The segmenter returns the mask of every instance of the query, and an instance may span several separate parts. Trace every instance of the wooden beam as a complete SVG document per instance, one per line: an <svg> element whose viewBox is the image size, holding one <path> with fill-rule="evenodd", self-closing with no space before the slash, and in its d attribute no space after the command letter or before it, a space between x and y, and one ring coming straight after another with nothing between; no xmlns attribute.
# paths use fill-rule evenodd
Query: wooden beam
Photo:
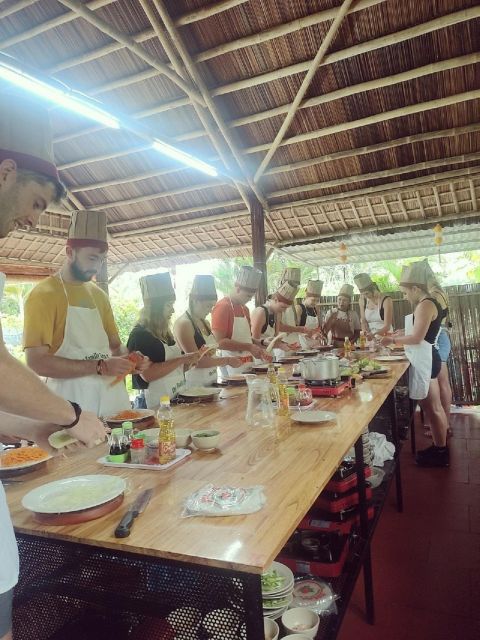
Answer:
<svg viewBox="0 0 480 640"><path fill-rule="evenodd" d="M432 189L434 195L437 208L437 213L439 217L442 216L442 209L439 194L438 189L436 185L433 185Z"/></svg>
<svg viewBox="0 0 480 640"><path fill-rule="evenodd" d="M197 22L240 5L248 1L246 0L222 0L222 1L196 9L184 14L175 20L174 21L177 26L182 26Z"/></svg>
<svg viewBox="0 0 480 640"><path fill-rule="evenodd" d="M472 179L469 179L469 183L471 198L473 206L473 210L477 211L478 207L476 195L475 186Z"/></svg>
<svg viewBox="0 0 480 640"><path fill-rule="evenodd" d="M156 57L148 53L146 49L138 45L132 37L117 29L101 18L90 9L77 0L57 0L62 4L76 13L93 26L121 44L137 56L152 67L156 69L170 80L189 96L194 101L203 106L204 102L202 96L197 93L188 83L168 66L158 61Z"/></svg>
<svg viewBox="0 0 480 640"><path fill-rule="evenodd" d="M418 191L415 191L415 195L416 194L420 212L421 212L422 218L426 218L425 208L424 207L421 195Z"/></svg>
<svg viewBox="0 0 480 640"><path fill-rule="evenodd" d="M280 249L292 246L296 246L301 247L316 241L328 239L340 239L348 236L345 234L339 233L337 229L336 231L332 232L310 237L304 241L291 242L290 240L284 240L277 243L275 247ZM453 222L475 218L480 218L480 211L467 212L460 215L454 214L450 214L443 217L441 222ZM371 234L372 232L392 229L390 222L376 226L365 226L360 230L355 231L355 235L364 234ZM395 229L406 228L412 228L427 224L423 218L418 220L400 221L395 223ZM436 221L436 218L432 218L431 221Z"/></svg>
<svg viewBox="0 0 480 640"><path fill-rule="evenodd" d="M147 0L140 0L140 3L146 14L158 38L177 73L182 76L185 72L174 46L178 46L176 41L172 36L160 22ZM193 104L194 109L201 123L208 134L213 145L227 169L235 171L230 157L223 146L229 143L218 134L217 130L213 126L208 113L203 111L201 105ZM236 180L235 185L247 208L249 207L250 201L243 186ZM175 29L172 22L171 29ZM182 56L183 50L178 53ZM205 95L203 91L201 95Z"/></svg>
<svg viewBox="0 0 480 640"><path fill-rule="evenodd" d="M284 210L293 207L309 205L315 205L332 201L343 202L354 197L359 199L360 196L385 193L396 193L401 190L414 186L418 188L419 186L430 187L433 183L440 184L448 183L452 178L466 179L466 176L478 175L480 172L480 166L478 167L469 167L422 176L406 180L401 180L396 182L373 186L363 189L358 189L336 194L330 194L317 197L275 204L270 205L272 211Z"/></svg>
<svg viewBox="0 0 480 640"><path fill-rule="evenodd" d="M178 210L170 211L165 211L145 216L131 218L113 221L108 224L109 229L130 224L139 224L145 222L149 223L158 220L164 219L165 217L174 216L185 215L223 208L227 208L231 206L242 206L243 200L239 198L234 200L226 201L222 201L206 204L199 205ZM245 209L246 214L248 214L248 209Z"/></svg>
<svg viewBox="0 0 480 640"><path fill-rule="evenodd" d="M202 97L212 117L217 125L237 164L241 173L246 179L255 196L262 205L266 213L268 212L268 204L264 196L258 187L254 183L250 176L248 168L232 137L232 135L225 123L222 115L209 92L208 88L197 68L183 40L170 16L163 0L152 0L154 5L164 24L172 41L173 42L182 61L191 77L199 89ZM278 237L275 227L269 224L269 228Z"/></svg>
<svg viewBox="0 0 480 640"><path fill-rule="evenodd" d="M378 222L372 205L368 197L365 198L365 199L370 215L375 226L378 226Z"/></svg>
<svg viewBox="0 0 480 640"><path fill-rule="evenodd" d="M297 111L316 73L340 27L343 20L348 11L353 0L343 0L341 7L336 12L335 17L306 74L300 86L276 135L265 156L262 160L254 176L254 181L258 182L284 138Z"/></svg>
<svg viewBox="0 0 480 640"><path fill-rule="evenodd" d="M152 144L142 144L140 145L118 150L113 152L111 151L107 153L82 158L65 162L57 165L57 169L60 171L82 166L96 162L100 162L126 156L127 155L131 155L151 149Z"/></svg>
<svg viewBox="0 0 480 640"><path fill-rule="evenodd" d="M326 223L327 225L330 229L332 233L335 233L335 229L329 218L327 213L322 205L319 205L319 208L323 215Z"/></svg>
<svg viewBox="0 0 480 640"><path fill-rule="evenodd" d="M193 228L200 226L203 228L217 222L249 217L249 211L245 209L240 210L227 213L205 216L161 224L112 233L112 238L125 237L141 237L153 233L171 229L175 229L184 227Z"/></svg>
<svg viewBox="0 0 480 640"><path fill-rule="evenodd" d="M454 185L455 184L451 183L449 185L450 191L452 195L452 199L456 213L460 213L460 209L458 200Z"/></svg>
<svg viewBox="0 0 480 640"><path fill-rule="evenodd" d="M398 201L403 214L405 219L408 220L409 220L409 216L405 205L403 201L401 192L399 192L397 198L398 196Z"/></svg>
<svg viewBox="0 0 480 640"><path fill-rule="evenodd" d="M333 180L303 185L299 186L270 192L266 195L270 198L280 197L297 193L302 193L311 190L317 190L330 188L352 184L359 182L381 179L387 177L413 172L426 170L451 164L465 163L480 159L480 152L468 154L446 158L440 158L433 160L375 172L350 176Z"/></svg>
<svg viewBox="0 0 480 640"><path fill-rule="evenodd" d="M268 292L267 270L266 263L266 252L265 248L266 244L265 236L264 213L261 203L253 196L250 203L251 221L252 245L253 266L261 271L263 276L255 295L255 301L257 306L264 304L267 298Z"/></svg>
<svg viewBox="0 0 480 640"><path fill-rule="evenodd" d="M288 164L271 167L265 172L265 175L274 175L311 167L313 165L359 156L386 150L409 144L444 138L455 137L480 131L480 122L462 127L457 127L449 129L436 130L424 133L415 134L366 146L348 149L341 151L310 158L306 160Z"/></svg>
<svg viewBox="0 0 480 640"><path fill-rule="evenodd" d="M309 27L333 20L338 10L336 6L335 8L323 10L276 26L266 30L248 35L238 39L224 43L196 54L194 58L195 62L203 62L222 55L233 52L246 47L255 46ZM353 7L349 9L348 13L351 14L385 2L385 0L361 0L355 3Z"/></svg>
<svg viewBox="0 0 480 640"><path fill-rule="evenodd" d="M308 214L310 219L311 219L312 225L318 233L320 233L320 229L316 221L314 216L311 211L310 207L305 207L305 211L306 210Z"/></svg>
<svg viewBox="0 0 480 640"><path fill-rule="evenodd" d="M19 11L20 11L36 2L36 0L21 0L21 1L11 5L8 7L0 11L0 19L2 19Z"/></svg>
<svg viewBox="0 0 480 640"><path fill-rule="evenodd" d="M441 98L409 105L392 110L372 115L356 120L345 122L286 138L280 144L281 147L335 134L393 119L461 103L480 98L480 89L477 89ZM243 153L251 154L268 150L272 142L268 142L245 148Z"/></svg>
<svg viewBox="0 0 480 640"><path fill-rule="evenodd" d="M355 205L353 201L350 201L349 203L351 207L358 225L360 228L364 226L363 225L357 210Z"/></svg>
<svg viewBox="0 0 480 640"><path fill-rule="evenodd" d="M338 215L340 221L343 227L347 230L349 230L349 227L346 222L343 213L340 208L338 203L336 202L333 204Z"/></svg>
<svg viewBox="0 0 480 640"><path fill-rule="evenodd" d="M386 200L385 196L381 195L381 200L385 210L390 223L393 224L394 222L393 216L392 215L388 204Z"/></svg>
<svg viewBox="0 0 480 640"><path fill-rule="evenodd" d="M165 175L178 171L178 169L173 169L170 168L166 169L158 169L140 174L113 179L106 180L101 182L82 184L75 185L70 188L71 193L83 192L82 193L98 189L103 189L109 187L123 185L152 178L156 178ZM187 167L183 167L182 169L187 169Z"/></svg>

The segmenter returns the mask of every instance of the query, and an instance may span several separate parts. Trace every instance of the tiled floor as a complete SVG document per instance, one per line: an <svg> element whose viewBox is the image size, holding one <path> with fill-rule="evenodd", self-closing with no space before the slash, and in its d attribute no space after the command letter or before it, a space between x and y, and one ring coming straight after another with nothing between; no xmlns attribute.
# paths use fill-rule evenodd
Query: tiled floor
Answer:
<svg viewBox="0 0 480 640"><path fill-rule="evenodd" d="M364 621L363 576L360 576L339 636L339 640L480 640L480 414L474 415L455 414L452 418L454 437L449 440L451 463L449 469L421 469L415 466L409 444L405 443L402 453L402 470L405 508L403 515L396 512L393 490L381 518L372 543L372 552L376 610L376 625L370 626ZM417 444L420 449L432 443L423 437L421 427L417 426Z"/></svg>

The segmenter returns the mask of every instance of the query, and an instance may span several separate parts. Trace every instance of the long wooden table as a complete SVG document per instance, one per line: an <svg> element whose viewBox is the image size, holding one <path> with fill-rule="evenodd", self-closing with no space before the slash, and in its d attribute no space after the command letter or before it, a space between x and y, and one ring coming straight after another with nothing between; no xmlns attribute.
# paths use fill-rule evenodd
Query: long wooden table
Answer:
<svg viewBox="0 0 480 640"><path fill-rule="evenodd" d="M376 414L408 367L408 363L393 363L391 377L365 381L339 399L316 399L316 408L333 411L337 414L336 422L317 425L299 425L282 418L275 429L251 428L244 421L247 391L245 387L230 387L222 391L221 398L214 403L181 405L174 408L175 426L190 428L212 427L222 432L219 448L215 453L196 451L182 463L166 471L133 471L100 466L95 460L105 453L105 446L93 450L81 449L63 454L48 462L46 472L34 474L22 484L7 486L7 496L15 528L22 546L27 550L29 537L47 544L59 543L59 548L94 547L97 553L129 554L141 563L142 559L158 563L174 561L173 567L186 566L204 571L209 567L218 574L240 575L248 581L250 596L244 587L245 609L249 608L253 618L261 614L259 575L275 558L335 471L344 456ZM21 498L34 487L60 478L93 473L105 473L122 476L128 480L128 492L123 506L115 512L98 520L79 525L56 527L41 525L21 506ZM246 516L211 518L181 518L184 498L208 482L218 485L242 486L263 485L267 501L262 511ZM115 538L113 532L122 514L143 488L154 488L154 495L145 512L136 520L129 538L121 540ZM248 622L249 640L263 637L252 621Z"/></svg>

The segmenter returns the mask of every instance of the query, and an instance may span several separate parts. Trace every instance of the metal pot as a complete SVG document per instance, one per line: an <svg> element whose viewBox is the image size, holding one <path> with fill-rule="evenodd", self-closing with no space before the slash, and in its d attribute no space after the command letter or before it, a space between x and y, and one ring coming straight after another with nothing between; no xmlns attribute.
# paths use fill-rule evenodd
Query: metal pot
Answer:
<svg viewBox="0 0 480 640"><path fill-rule="evenodd" d="M319 380L317 381L335 379L339 376L339 369L338 358L322 357L320 358L304 359L301 364L302 374L305 379L310 380Z"/></svg>

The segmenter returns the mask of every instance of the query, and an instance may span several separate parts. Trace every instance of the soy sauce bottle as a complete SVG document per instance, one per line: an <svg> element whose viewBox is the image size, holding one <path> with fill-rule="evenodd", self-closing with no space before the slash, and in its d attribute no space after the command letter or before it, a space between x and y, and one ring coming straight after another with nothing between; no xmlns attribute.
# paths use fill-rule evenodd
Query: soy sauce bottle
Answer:
<svg viewBox="0 0 480 640"><path fill-rule="evenodd" d="M114 455L120 455L124 454L128 451L128 447L124 437L123 430L122 428L116 428L111 430L111 441L109 454L113 456Z"/></svg>

